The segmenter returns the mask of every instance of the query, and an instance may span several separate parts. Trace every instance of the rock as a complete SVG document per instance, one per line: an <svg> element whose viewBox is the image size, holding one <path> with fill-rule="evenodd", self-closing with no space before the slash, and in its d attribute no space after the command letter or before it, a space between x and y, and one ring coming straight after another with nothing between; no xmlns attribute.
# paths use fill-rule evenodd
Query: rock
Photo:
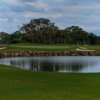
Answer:
<svg viewBox="0 0 100 100"><path fill-rule="evenodd" d="M31 55L33 56L37 56L37 52L32 52Z"/></svg>
<svg viewBox="0 0 100 100"><path fill-rule="evenodd" d="M60 52L62 51L52 52L44 52L46 51L37 52L27 51L29 52L20 51L20 53L13 53L15 52L8 53L10 52L6 53L8 52L0 53L0 58L11 57L22 57L35 56L100 56L100 52L85 52L77 51L73 51L67 52L69 51Z"/></svg>
<svg viewBox="0 0 100 100"><path fill-rule="evenodd" d="M10 54L13 58L15 56L14 53L10 53Z"/></svg>
<svg viewBox="0 0 100 100"><path fill-rule="evenodd" d="M19 53L20 58L21 57L24 57L24 54L23 53Z"/></svg>
<svg viewBox="0 0 100 100"><path fill-rule="evenodd" d="M27 51L27 54L31 54L33 52L31 51Z"/></svg>
<svg viewBox="0 0 100 100"><path fill-rule="evenodd" d="M20 53L24 53L24 51L20 51Z"/></svg>
<svg viewBox="0 0 100 100"><path fill-rule="evenodd" d="M94 54L94 52L88 52L89 56L93 56Z"/></svg>
<svg viewBox="0 0 100 100"><path fill-rule="evenodd" d="M42 54L46 53L44 52L46 51L41 51Z"/></svg>
<svg viewBox="0 0 100 100"><path fill-rule="evenodd" d="M27 57L30 57L30 54L26 54L23 56Z"/></svg>
<svg viewBox="0 0 100 100"><path fill-rule="evenodd" d="M10 53L7 53L8 57L10 57Z"/></svg>
<svg viewBox="0 0 100 100"><path fill-rule="evenodd" d="M16 53L14 54L16 58L17 57L19 56L19 53Z"/></svg>
<svg viewBox="0 0 100 100"><path fill-rule="evenodd" d="M48 54L49 56L53 56L53 52L49 52Z"/></svg>
<svg viewBox="0 0 100 100"><path fill-rule="evenodd" d="M54 56L58 56L58 53L56 52L54 52Z"/></svg>
<svg viewBox="0 0 100 100"><path fill-rule="evenodd" d="M63 55L66 55L68 53L65 51L64 50Z"/></svg>
<svg viewBox="0 0 100 100"><path fill-rule="evenodd" d="M5 57L9 56L8 55L7 52L1 54Z"/></svg>

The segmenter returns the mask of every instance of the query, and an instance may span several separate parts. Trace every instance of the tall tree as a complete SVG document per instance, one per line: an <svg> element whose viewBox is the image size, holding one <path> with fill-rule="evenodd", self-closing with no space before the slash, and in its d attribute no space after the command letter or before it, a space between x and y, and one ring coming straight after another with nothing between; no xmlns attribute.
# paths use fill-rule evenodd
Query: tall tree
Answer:
<svg viewBox="0 0 100 100"><path fill-rule="evenodd" d="M26 32L30 38L31 41L35 43L39 43L38 42L40 43L40 41L42 42L43 41L44 41L43 44L45 42L46 44L49 39L49 42L50 43L54 43L55 41L54 37L56 33L59 28L56 26L55 27L55 23L51 23L49 19L41 18L37 19L33 19L29 22L31 23L26 24L22 24L24 25L20 28L20 31ZM49 38L48 40L46 40L48 37L49 35ZM41 40L38 40L39 39L37 38L42 39L42 41Z"/></svg>
<svg viewBox="0 0 100 100"><path fill-rule="evenodd" d="M1 43L5 44L3 43L5 43L4 40L5 36L9 35L7 34L9 33L1 32L0 33Z"/></svg>
<svg viewBox="0 0 100 100"><path fill-rule="evenodd" d="M89 40L90 45L97 45L99 41L99 40L98 36L92 33L90 33L88 34Z"/></svg>
<svg viewBox="0 0 100 100"><path fill-rule="evenodd" d="M65 30L69 32L71 36L71 43L74 44L83 44L83 46L86 40L87 42L88 35L87 31L86 33L82 28L79 28L79 26L72 26L65 29Z"/></svg>

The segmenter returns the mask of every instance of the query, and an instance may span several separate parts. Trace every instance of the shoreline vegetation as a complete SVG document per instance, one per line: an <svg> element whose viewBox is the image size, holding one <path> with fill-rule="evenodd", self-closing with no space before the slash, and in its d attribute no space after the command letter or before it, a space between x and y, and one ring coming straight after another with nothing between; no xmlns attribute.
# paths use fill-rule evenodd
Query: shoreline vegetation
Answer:
<svg viewBox="0 0 100 100"><path fill-rule="evenodd" d="M99 96L100 91L99 87L100 83L100 73L67 73L49 72L42 72L26 70L21 69L13 66L3 65L0 64L0 100L38 100L99 100L100 98L100 94Z"/></svg>

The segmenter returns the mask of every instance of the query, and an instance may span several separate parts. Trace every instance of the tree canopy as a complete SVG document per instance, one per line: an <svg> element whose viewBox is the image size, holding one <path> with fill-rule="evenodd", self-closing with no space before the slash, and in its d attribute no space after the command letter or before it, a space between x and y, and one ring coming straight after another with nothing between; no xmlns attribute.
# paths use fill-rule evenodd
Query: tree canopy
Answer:
<svg viewBox="0 0 100 100"><path fill-rule="evenodd" d="M37 43L42 44L40 43L47 44L60 44L58 43L65 44L79 44L83 45L85 44L96 45L100 44L100 36L98 36L92 33L89 33L85 31L81 28L78 26L74 26L68 27L64 29L61 30L57 25L54 24L56 23L49 21L51 20L43 18L40 18L36 19L31 19L29 23L25 24L24 24L20 27L19 31L13 32L15 33L9 34L4 32L0 32L0 38L1 38L0 42L3 43L12 43L12 40L14 44L15 42L13 41L21 42L19 41L24 42Z"/></svg>

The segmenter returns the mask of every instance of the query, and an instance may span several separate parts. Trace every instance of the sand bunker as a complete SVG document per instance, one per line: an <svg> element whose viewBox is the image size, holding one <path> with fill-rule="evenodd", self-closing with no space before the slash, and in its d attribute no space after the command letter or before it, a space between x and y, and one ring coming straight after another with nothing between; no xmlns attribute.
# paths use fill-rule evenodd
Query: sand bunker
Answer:
<svg viewBox="0 0 100 100"><path fill-rule="evenodd" d="M88 48L82 47L76 48L77 51L96 51L94 50L89 50Z"/></svg>
<svg viewBox="0 0 100 100"><path fill-rule="evenodd" d="M1 47L0 50L7 48L5 47Z"/></svg>

